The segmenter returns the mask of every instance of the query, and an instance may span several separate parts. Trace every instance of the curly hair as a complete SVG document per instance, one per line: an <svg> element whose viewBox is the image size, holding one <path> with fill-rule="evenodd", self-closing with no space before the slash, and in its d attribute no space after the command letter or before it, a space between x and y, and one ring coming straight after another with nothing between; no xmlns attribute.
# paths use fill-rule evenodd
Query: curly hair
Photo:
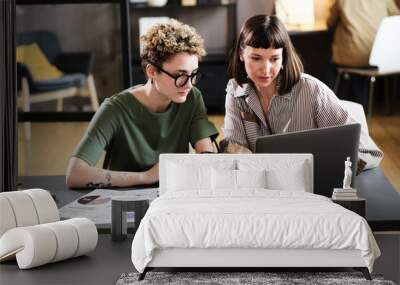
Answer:
<svg viewBox="0 0 400 285"><path fill-rule="evenodd" d="M171 57L176 54L182 52L197 55L200 59L207 54L204 49L204 39L198 34L194 28L190 26L173 19L171 19L167 23L154 25L140 38L143 45L143 50L141 54L141 63L144 71L146 65L150 62L154 63L160 66Z"/></svg>

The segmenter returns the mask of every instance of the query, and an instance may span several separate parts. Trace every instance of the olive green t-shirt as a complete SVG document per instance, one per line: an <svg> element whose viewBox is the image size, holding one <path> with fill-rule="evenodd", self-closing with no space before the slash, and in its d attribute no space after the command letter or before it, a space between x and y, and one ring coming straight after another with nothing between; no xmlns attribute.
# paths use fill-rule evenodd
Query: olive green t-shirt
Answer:
<svg viewBox="0 0 400 285"><path fill-rule="evenodd" d="M86 161L90 166L94 166L106 148L109 156L108 169L119 171L143 171L148 169L158 162L160 153L188 153L189 143L193 146L198 140L208 137L218 135L218 131L212 123L208 120L201 92L194 87L184 103L171 103L167 110L161 113L151 112L136 99L131 93L131 89L126 90L105 100L91 121L85 134L72 155Z"/></svg>

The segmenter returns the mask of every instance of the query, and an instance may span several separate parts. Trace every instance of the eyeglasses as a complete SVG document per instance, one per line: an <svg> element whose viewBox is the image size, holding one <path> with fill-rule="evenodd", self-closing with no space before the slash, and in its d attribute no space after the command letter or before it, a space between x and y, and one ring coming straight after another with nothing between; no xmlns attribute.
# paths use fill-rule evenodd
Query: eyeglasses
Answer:
<svg viewBox="0 0 400 285"><path fill-rule="evenodd" d="M158 65L150 61L147 61L161 71L169 76L174 79L175 86L179 88L185 86L187 83L190 78L190 80L192 85L194 85L198 84L201 79L203 76L203 75L200 71L196 71L190 75L184 74L178 75L174 75L168 72L162 68Z"/></svg>

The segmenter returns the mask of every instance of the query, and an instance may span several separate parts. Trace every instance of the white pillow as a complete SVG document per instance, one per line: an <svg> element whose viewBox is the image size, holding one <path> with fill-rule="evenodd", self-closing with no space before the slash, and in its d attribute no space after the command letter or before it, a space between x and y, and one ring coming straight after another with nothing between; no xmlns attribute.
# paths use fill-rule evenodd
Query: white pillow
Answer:
<svg viewBox="0 0 400 285"><path fill-rule="evenodd" d="M212 176L211 182L213 190L235 190L243 188L266 188L267 186L266 173L265 169L261 170L229 170L217 169L213 168L211 172Z"/></svg>
<svg viewBox="0 0 400 285"><path fill-rule="evenodd" d="M211 189L216 190L220 189L231 190L236 190L236 184L237 186L236 179L236 170L224 169L220 169L212 168L211 173L211 178L212 176L211 183Z"/></svg>
<svg viewBox="0 0 400 285"><path fill-rule="evenodd" d="M263 170L236 170L237 182L237 188L267 188L267 178L266 173L267 173L265 169L261 169Z"/></svg>
<svg viewBox="0 0 400 285"><path fill-rule="evenodd" d="M168 168L167 189L170 191L183 191L191 189L211 189L211 182L210 167L199 166L176 164L178 163L168 162Z"/></svg>
<svg viewBox="0 0 400 285"><path fill-rule="evenodd" d="M239 170L256 171L262 169L266 169L266 188L274 190L306 191L311 188L311 181L309 181L309 173L310 171L308 163L304 161L280 160L276 160L272 161L263 159L252 159L250 160L238 160L238 166Z"/></svg>
<svg viewBox="0 0 400 285"><path fill-rule="evenodd" d="M267 176L267 189L278 190L303 191L303 192L307 191L309 184L308 178L305 174L304 168L306 167L305 163L298 163L293 165L289 168L279 169L270 169L266 172Z"/></svg>

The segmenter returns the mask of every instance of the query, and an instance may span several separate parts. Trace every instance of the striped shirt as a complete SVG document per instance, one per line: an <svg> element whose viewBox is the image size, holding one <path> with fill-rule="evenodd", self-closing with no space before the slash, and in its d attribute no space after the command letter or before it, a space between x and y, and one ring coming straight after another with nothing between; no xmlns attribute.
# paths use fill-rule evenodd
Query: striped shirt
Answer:
<svg viewBox="0 0 400 285"><path fill-rule="evenodd" d="M227 88L226 103L225 107L226 111L223 130L226 142L236 143L250 149L253 153L255 150L255 142L258 137L273 134L277 134L348 124L358 122L347 110L336 96L327 86L317 79L307 74L302 74L298 83L296 83L290 92L285 94L274 96L271 98L269 107L265 116L256 91L252 84L243 84L241 88L233 78L228 83ZM377 167L383 157L383 153L376 145L369 136L368 129L362 128L360 136L359 157L367 163L367 168Z"/></svg>

